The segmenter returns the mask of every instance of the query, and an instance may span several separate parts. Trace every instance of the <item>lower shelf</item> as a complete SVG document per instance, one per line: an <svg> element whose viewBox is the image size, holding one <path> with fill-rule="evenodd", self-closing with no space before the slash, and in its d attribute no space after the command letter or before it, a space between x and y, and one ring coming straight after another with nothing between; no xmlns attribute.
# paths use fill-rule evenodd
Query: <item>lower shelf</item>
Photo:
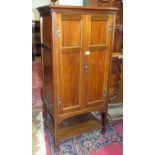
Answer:
<svg viewBox="0 0 155 155"><path fill-rule="evenodd" d="M102 126L99 120L90 113L86 113L88 114L83 114L79 116L74 116L76 117L69 118L63 121L61 125L59 127L58 132L58 136L61 140L66 139L71 137L76 136L83 133L88 132L102 128ZM54 132L53 126L52 122L51 124L50 122L50 130L52 133L50 134L54 135L53 130Z"/></svg>

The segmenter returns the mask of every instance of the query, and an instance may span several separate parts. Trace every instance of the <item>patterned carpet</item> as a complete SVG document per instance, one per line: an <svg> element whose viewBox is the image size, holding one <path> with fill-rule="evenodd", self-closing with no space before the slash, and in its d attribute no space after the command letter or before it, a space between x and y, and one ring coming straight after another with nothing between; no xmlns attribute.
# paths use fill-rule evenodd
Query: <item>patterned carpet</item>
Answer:
<svg viewBox="0 0 155 155"><path fill-rule="evenodd" d="M42 81L41 62L39 61L33 61L32 64L32 108L33 110L37 110L38 108L38 110L42 109L42 104L41 95L42 85Z"/></svg>
<svg viewBox="0 0 155 155"><path fill-rule="evenodd" d="M112 145L117 147L110 153L113 155L122 155L123 136L122 133L122 127L121 123L113 125L112 124L108 126L106 133L103 135L101 132L101 130L98 130L93 132L87 133L71 138L60 143L60 150L56 152L54 149L53 140L49 133L49 140L51 147L51 153L54 155L92 155L90 154L96 155L100 153L100 150L101 152L103 148L108 146L111 150ZM116 150L120 150L121 148L121 153L116 152ZM107 155L111 155L109 154L104 154ZM109 148L108 149L109 151ZM107 149L106 150L107 152Z"/></svg>
<svg viewBox="0 0 155 155"><path fill-rule="evenodd" d="M45 138L44 125L42 112L42 108L41 91L42 86L41 73L41 66L40 62L33 62L32 65L32 154L35 155L47 155L46 143Z"/></svg>
<svg viewBox="0 0 155 155"><path fill-rule="evenodd" d="M48 130L49 129L44 129L44 137L45 143L46 144L41 147L46 147L46 154L44 155L123 155L123 122L112 124L111 122L108 127L105 134L104 135L101 133L101 129L93 132L83 134L69 139L61 142L59 146L60 150L58 151L55 150L54 147L53 139L50 134ZM32 67L33 88L32 92L33 96L32 103L32 108L34 114L34 111L41 111L42 107L41 92L42 85L41 76L41 64L38 60L38 62L33 62ZM39 155L43 155L45 154L41 154Z"/></svg>
<svg viewBox="0 0 155 155"><path fill-rule="evenodd" d="M45 138L44 129L43 120L42 111L36 110L38 111L33 111L32 114L32 154L35 155L46 155L46 147Z"/></svg>

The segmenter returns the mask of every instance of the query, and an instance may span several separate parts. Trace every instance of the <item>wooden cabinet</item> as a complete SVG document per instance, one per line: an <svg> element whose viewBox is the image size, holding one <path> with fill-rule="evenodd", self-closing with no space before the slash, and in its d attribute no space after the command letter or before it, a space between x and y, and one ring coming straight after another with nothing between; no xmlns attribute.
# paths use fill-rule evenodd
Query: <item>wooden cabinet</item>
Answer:
<svg viewBox="0 0 155 155"><path fill-rule="evenodd" d="M44 84L43 94L44 102L44 115L46 119L46 111L48 111L51 117L51 120L49 124L50 131L54 138L56 146L57 147L60 140L89 131L103 127L104 130L106 126L107 102L108 87L112 53L115 19L117 8L80 7L58 6L54 6L42 7L38 9L40 13L41 29L42 57L43 78ZM94 117L91 112L95 112L97 111L101 112L102 116L102 120L101 122Z"/></svg>

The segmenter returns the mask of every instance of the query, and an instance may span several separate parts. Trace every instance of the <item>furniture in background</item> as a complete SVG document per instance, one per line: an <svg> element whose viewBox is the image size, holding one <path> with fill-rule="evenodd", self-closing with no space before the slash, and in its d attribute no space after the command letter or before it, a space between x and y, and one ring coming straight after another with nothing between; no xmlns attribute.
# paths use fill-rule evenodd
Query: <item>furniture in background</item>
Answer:
<svg viewBox="0 0 155 155"><path fill-rule="evenodd" d="M32 55L34 60L35 58L35 56L41 56L41 48L40 33L40 21L32 21Z"/></svg>
<svg viewBox="0 0 155 155"><path fill-rule="evenodd" d="M101 7L87 7L50 5L52 6L47 6L38 8L40 14L42 57L43 83L44 116L47 120L47 110L50 116L50 122L47 124L50 129L50 131L54 138L56 148L58 148L59 142L64 139L86 132L101 128L105 131L107 122L108 98L108 91L112 52L116 13L118 10L117 8ZM102 122L92 115L92 113L97 111L101 112Z"/></svg>
<svg viewBox="0 0 155 155"><path fill-rule="evenodd" d="M51 4L60 5L66 5L79 6L83 6L83 0L51 0Z"/></svg>
<svg viewBox="0 0 155 155"><path fill-rule="evenodd" d="M86 6L98 6L98 0L83 0L83 5Z"/></svg>

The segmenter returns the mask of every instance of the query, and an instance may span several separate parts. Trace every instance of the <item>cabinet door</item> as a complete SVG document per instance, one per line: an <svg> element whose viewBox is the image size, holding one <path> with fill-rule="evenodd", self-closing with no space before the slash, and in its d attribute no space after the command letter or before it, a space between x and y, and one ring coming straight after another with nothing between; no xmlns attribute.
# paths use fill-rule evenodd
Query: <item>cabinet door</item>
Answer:
<svg viewBox="0 0 155 155"><path fill-rule="evenodd" d="M82 80L83 68L83 59L82 61L83 55L83 51L82 53L83 47L83 33L85 25L85 16L83 16L79 14L58 14L56 15L58 30L57 35L59 49L55 52L58 52L58 63L59 69L58 78L59 84L58 82L59 91L58 89L59 95L59 113L64 113L70 111L78 110L82 104L83 100L83 87L82 83L83 79Z"/></svg>
<svg viewBox="0 0 155 155"><path fill-rule="evenodd" d="M87 32L86 37L87 35L85 54L84 58L85 64L84 62L85 74L85 85L86 101L85 99L86 106L92 106L102 104L104 104L107 95L108 77L110 65L111 49L112 51L111 47L113 32L114 25L113 20L114 17L112 15L102 14L95 14L93 15L87 15Z"/></svg>

